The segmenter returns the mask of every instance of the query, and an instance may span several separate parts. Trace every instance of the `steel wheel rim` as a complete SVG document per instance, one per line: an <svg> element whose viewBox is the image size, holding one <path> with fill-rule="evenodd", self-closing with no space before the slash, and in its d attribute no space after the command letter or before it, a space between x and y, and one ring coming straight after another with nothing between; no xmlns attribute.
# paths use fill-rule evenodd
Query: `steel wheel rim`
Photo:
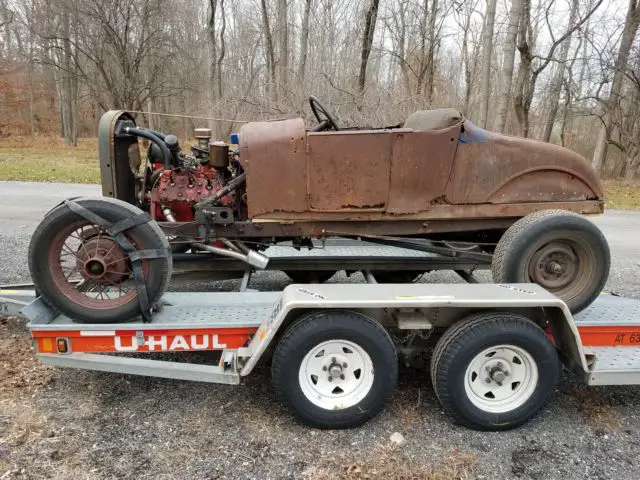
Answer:
<svg viewBox="0 0 640 480"><path fill-rule="evenodd" d="M52 280L56 287L69 301L87 308L98 309L107 309L116 308L128 303L136 298L137 293L134 285L123 285L131 276L131 266L127 255L120 248L114 240L98 227L84 220L69 224L54 236L50 244L47 258Z"/></svg>
<svg viewBox="0 0 640 480"><path fill-rule="evenodd" d="M593 280L596 269L595 260L590 253L589 246L579 237L567 233L566 235L551 241L543 241L539 242L525 267L525 282L536 283L561 298L566 302L581 295ZM562 257L569 263L562 266L562 272L559 277L554 279L552 274L547 274L548 268Z"/></svg>
<svg viewBox="0 0 640 480"><path fill-rule="evenodd" d="M517 346L504 344L487 348L475 356L469 364L465 372L464 385L467 397L474 406L488 413L506 413L514 410L521 406L529 400L535 391L538 383L539 375L537 364L528 352Z"/></svg>
<svg viewBox="0 0 640 480"><path fill-rule="evenodd" d="M358 404L371 390L374 380L374 372L373 363L368 353L358 345L351 341L335 339L323 342L310 349L304 358L299 369L299 385L305 397L316 406L326 410L339 410L348 408Z"/></svg>

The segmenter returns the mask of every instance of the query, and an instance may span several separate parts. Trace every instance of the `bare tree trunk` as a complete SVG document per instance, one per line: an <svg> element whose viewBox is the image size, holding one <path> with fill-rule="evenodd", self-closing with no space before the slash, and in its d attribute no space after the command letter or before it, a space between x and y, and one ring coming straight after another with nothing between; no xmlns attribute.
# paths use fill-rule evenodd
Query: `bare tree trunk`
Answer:
<svg viewBox="0 0 640 480"><path fill-rule="evenodd" d="M549 142L550 140L558 109L560 94L565 72L565 63L567 59L572 37L570 35L562 44L559 50L557 69L549 87L550 96L549 99L549 110L546 118L543 136L544 142ZM571 8L568 23L568 29L572 29L577 16L580 0L572 0Z"/></svg>
<svg viewBox="0 0 640 480"><path fill-rule="evenodd" d="M627 185L633 183L638 170L638 166L640 162L640 158L639 160L637 156L632 158L627 158L624 177L624 181Z"/></svg>
<svg viewBox="0 0 640 480"><path fill-rule="evenodd" d="M514 97L513 101L514 109L518 122L519 130L519 134L523 136L527 136L529 127L528 122L528 117L525 113L525 89L527 77L531 67L531 59L532 61L531 49L528 42L527 36L530 20L530 16L531 0L524 0L523 9L519 24L517 49L520 55L520 61L514 87Z"/></svg>
<svg viewBox="0 0 640 480"><path fill-rule="evenodd" d="M208 33L210 51L209 68L209 87L207 90L209 98L209 110L214 117L216 114L218 96L216 86L218 82L217 43L216 24L217 4L217 0L209 0L209 10L207 27ZM213 134L217 134L217 122L213 120L209 120L209 127L213 130Z"/></svg>
<svg viewBox="0 0 640 480"><path fill-rule="evenodd" d="M278 36L278 50L279 48L278 71L279 89L283 98L286 96L288 88L289 51L288 40L289 40L288 29L287 0L278 0L277 8Z"/></svg>
<svg viewBox="0 0 640 480"><path fill-rule="evenodd" d="M630 51L640 23L640 7L639 0L629 0L629 4L621 41L615 64L615 72L611 88L608 99L604 104L605 112L602 125L599 134L592 161L594 168L599 171L602 167L607 155L608 144L613 126L613 112L620 102L620 96L622 84L624 76L624 71L627 65Z"/></svg>
<svg viewBox="0 0 640 480"><path fill-rule="evenodd" d="M566 127L568 119L568 115L571 103L571 93L570 82L566 81L563 85L565 90L565 101L562 109L561 116L561 120L559 132L560 142L561 146L566 147L566 139L565 135Z"/></svg>
<svg viewBox="0 0 640 480"><path fill-rule="evenodd" d="M404 90L407 95L410 95L411 91L406 55L407 32L406 9L406 2L399 2L399 11L396 17L396 24L399 30L398 35L396 49L396 63L400 68Z"/></svg>
<svg viewBox="0 0 640 480"><path fill-rule="evenodd" d="M583 90L585 85L585 80L587 67L588 63L587 60L589 41L588 42L589 34L589 23L587 23L583 31L582 62L578 79L577 86L576 98L581 99L583 94Z"/></svg>
<svg viewBox="0 0 640 480"><path fill-rule="evenodd" d="M498 102L496 121L493 129L499 132L504 132L508 115L508 109L511 97L511 91L514 69L514 63L518 31L518 27L522 13L522 0L512 0L509 16L509 24L504 44L504 56L499 83L502 89Z"/></svg>
<svg viewBox="0 0 640 480"><path fill-rule="evenodd" d="M469 35L472 17L475 11L473 6L471 6L466 13L464 18L464 22L461 23L461 27L463 31L461 50L460 71L464 72L464 93L463 112L467 115L471 114L470 110L471 90L472 92L473 77L477 64L477 56L472 54L473 61L470 60L469 49Z"/></svg>
<svg viewBox="0 0 640 480"><path fill-rule="evenodd" d="M156 125L155 116L151 113L147 114L147 124L149 129L154 130L158 130L159 126ZM153 113L155 109L154 104L155 103L150 93L146 100L146 110Z"/></svg>
<svg viewBox="0 0 640 480"><path fill-rule="evenodd" d="M77 49L78 41L79 20L77 16L77 12L74 12L74 39L73 46L69 45L69 52L71 61L69 66L72 70L71 85L71 110L72 126L71 133L73 146L77 146L79 123L79 109L80 105L78 72L76 60L77 60L77 50L72 53L71 48Z"/></svg>
<svg viewBox="0 0 640 480"><path fill-rule="evenodd" d="M427 91L426 100L429 105L432 105L434 87L435 67L436 34L436 18L438 6L438 0L432 0L430 17L429 22L429 40L427 74Z"/></svg>
<svg viewBox="0 0 640 480"><path fill-rule="evenodd" d="M29 94L29 119L31 135L34 136L36 133L34 99L34 85L33 76L34 72L33 65L33 58L34 46L33 35L30 31L29 36L29 59L28 72Z"/></svg>
<svg viewBox="0 0 640 480"><path fill-rule="evenodd" d="M309 23L309 19L312 1L313 0L305 0L305 5L302 22L300 37L300 57L297 75L297 81L304 89L304 83L306 71L306 66L308 51Z"/></svg>
<svg viewBox="0 0 640 480"><path fill-rule="evenodd" d="M365 16L365 25L362 42L360 68L358 78L358 85L359 99L358 110L361 111L366 80L366 74L367 64L372 47L375 30L379 0L372 0Z"/></svg>
<svg viewBox="0 0 640 480"><path fill-rule="evenodd" d="M428 55L427 51L428 43L428 30L429 8L429 4L428 0L423 0L421 10L421 16L419 24L419 35L420 47L418 53L419 62L418 63L415 94L420 95L422 94L424 85L425 77L428 66Z"/></svg>
<svg viewBox="0 0 640 480"><path fill-rule="evenodd" d="M485 22L483 32L483 59L482 82L480 94L481 96L481 102L480 123L483 128L487 128L488 113L491 90L490 76L491 72L493 44L493 39L497 0L487 0L487 10L485 16Z"/></svg>
<svg viewBox="0 0 640 480"><path fill-rule="evenodd" d="M74 137L75 128L73 124L74 120L72 71L71 50L71 36L69 12L67 8L63 8L62 13L62 33L63 37L62 41L63 51L62 49L63 61L62 83L61 94L61 104L63 124L64 142L71 146L77 146L77 138Z"/></svg>
<svg viewBox="0 0 640 480"><path fill-rule="evenodd" d="M223 95L222 67L226 52L225 38L226 22L225 9L224 4L224 0L220 0L221 18L222 22L220 32L220 52L218 56L216 61L217 65L216 67L217 81L217 93L218 99L222 99Z"/></svg>
<svg viewBox="0 0 640 480"><path fill-rule="evenodd" d="M573 98L579 95L575 95L571 88L574 84L574 76L573 72L576 60L578 59L580 50L585 47L582 45L587 43L586 39L582 39L578 44L566 69L566 74L562 82L562 87L564 91L565 98L563 103L560 117L561 119L559 131L559 135L562 147L567 146L567 143L565 139L565 131L569 122L569 113L572 107ZM582 58L587 59L586 55Z"/></svg>
<svg viewBox="0 0 640 480"><path fill-rule="evenodd" d="M263 31L265 39L267 55L267 68L270 74L271 82L269 89L272 93L272 98L274 102L277 102L278 94L277 96L275 63L275 58L272 34L269 23L269 17L266 2L265 0L261 0L261 11L262 15Z"/></svg>

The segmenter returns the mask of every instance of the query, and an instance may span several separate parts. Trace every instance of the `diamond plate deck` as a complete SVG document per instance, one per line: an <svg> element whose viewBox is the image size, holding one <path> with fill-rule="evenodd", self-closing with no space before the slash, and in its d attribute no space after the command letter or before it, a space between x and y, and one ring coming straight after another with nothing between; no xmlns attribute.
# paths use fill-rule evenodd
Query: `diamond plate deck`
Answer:
<svg viewBox="0 0 640 480"><path fill-rule="evenodd" d="M587 381L588 385L631 385L640 383L640 346L636 347L585 347L585 354L595 355L595 362L590 373L588 374Z"/></svg>
<svg viewBox="0 0 640 480"><path fill-rule="evenodd" d="M63 315L59 315L50 322L40 321L31 321L29 327L40 331L49 330L139 330L143 327L145 331L156 329L160 330L176 328L197 328L201 327L212 328L258 327L262 321L270 315L275 304L281 296L281 292L216 292L208 293L187 292L183 293L167 293L163 298L165 304L161 310L155 314L151 323L144 323L140 321L110 324L93 324L77 323Z"/></svg>
<svg viewBox="0 0 640 480"><path fill-rule="evenodd" d="M396 247L361 245L355 245L351 246L328 246L324 248L304 249L298 250L292 247L286 246L273 246L268 248L264 253L271 258L288 257L296 256L297 257L320 257L327 256L348 258L362 256L385 257L399 257L397 256L426 258L431 257L439 257L438 255L430 253Z"/></svg>
<svg viewBox="0 0 640 480"><path fill-rule="evenodd" d="M640 325L640 300L633 299L612 295L603 294L589 307L575 316L575 321L578 326L619 326L619 325L632 326Z"/></svg>

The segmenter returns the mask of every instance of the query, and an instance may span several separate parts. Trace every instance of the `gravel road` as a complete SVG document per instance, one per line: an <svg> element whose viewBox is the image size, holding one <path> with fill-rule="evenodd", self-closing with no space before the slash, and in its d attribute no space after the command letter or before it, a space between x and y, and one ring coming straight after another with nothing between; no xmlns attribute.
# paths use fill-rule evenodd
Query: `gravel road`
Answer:
<svg viewBox="0 0 640 480"><path fill-rule="evenodd" d="M566 373L551 404L533 421L515 431L483 434L456 426L440 411L425 370L402 369L398 392L391 407L365 426L351 431L318 431L299 426L276 401L265 369L252 376L240 388L52 368L35 363L23 322L12 318L0 320L0 478L298 478L407 478L638 479L640 468L640 433L640 387L586 388L572 375ZM30 233L46 211L65 197L100 194L98 186L0 182L0 284L27 281L26 252ZM613 252L613 269L607 288L640 299L638 232L640 228L640 213L611 211L595 220L608 238ZM284 274L264 271L254 277L252 287L275 291L288 283ZM444 272L427 275L424 281L456 282L453 275ZM408 442L402 447L393 446L388 437L399 431ZM206 285L213 290L234 288L236 280ZM188 283L189 289L205 285ZM338 275L331 281L346 281Z"/></svg>

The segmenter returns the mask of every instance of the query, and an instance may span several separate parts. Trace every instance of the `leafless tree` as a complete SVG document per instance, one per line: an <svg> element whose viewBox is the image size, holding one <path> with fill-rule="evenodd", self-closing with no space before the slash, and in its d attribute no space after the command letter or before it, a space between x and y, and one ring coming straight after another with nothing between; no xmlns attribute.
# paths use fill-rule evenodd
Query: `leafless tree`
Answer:
<svg viewBox="0 0 640 480"><path fill-rule="evenodd" d="M480 93L482 100L482 106L480 114L480 123L483 128L487 127L488 112L491 93L491 84L490 79L493 50L494 25L495 21L497 0L487 0L487 10L485 16L485 21L483 35L483 55L482 78L482 83Z"/></svg>
<svg viewBox="0 0 640 480"><path fill-rule="evenodd" d="M311 120L305 99L311 94L321 97L344 125L396 125L414 110L447 106L460 108L470 119L495 130L561 142L589 157L606 173L633 178L638 174L638 99L638 0L625 0L626 10L619 8L623 0L385 0L179 0L0 0L0 134L59 134L72 146L79 136L94 135L98 118L108 107L150 112L138 114L138 122L188 136L199 119L160 116L161 112L220 118L210 124L222 138L244 121L299 115Z"/></svg>
<svg viewBox="0 0 640 480"><path fill-rule="evenodd" d="M628 62L629 56L633 42L637 34L640 23L640 4L639 0L629 0L627 12L619 48L614 67L613 79L608 97L604 103L603 125L601 127L592 162L595 168L599 170L602 166L606 157L608 145L611 139L611 133L614 127L614 112L620 108L623 81Z"/></svg>
<svg viewBox="0 0 640 480"><path fill-rule="evenodd" d="M362 44L360 62L360 67L358 77L358 90L361 97L363 96L365 87L367 66L373 43L374 35L376 26L378 9L379 5L379 0L371 0L365 15L365 25L362 37ZM361 102L357 108L362 109L362 105Z"/></svg>
<svg viewBox="0 0 640 480"><path fill-rule="evenodd" d="M297 81L298 81L304 84L305 79L308 50L309 26L309 20L312 3L312 0L304 0L304 11L302 21L300 37L300 57L298 66Z"/></svg>
<svg viewBox="0 0 640 480"><path fill-rule="evenodd" d="M518 31L518 26L522 16L522 12L523 0L512 0L509 15L509 21L507 33L504 43L503 54L503 64L500 73L500 80L499 82L502 87L502 92L499 94L496 118L494 129L499 132L504 132L506 124L511 96L511 91Z"/></svg>

